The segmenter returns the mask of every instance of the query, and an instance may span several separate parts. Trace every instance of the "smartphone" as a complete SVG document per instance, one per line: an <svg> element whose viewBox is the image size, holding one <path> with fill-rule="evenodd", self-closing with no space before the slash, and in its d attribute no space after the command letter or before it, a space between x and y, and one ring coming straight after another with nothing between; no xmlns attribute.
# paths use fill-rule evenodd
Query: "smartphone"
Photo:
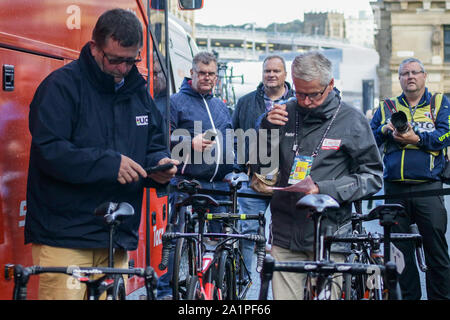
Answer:
<svg viewBox="0 0 450 320"><path fill-rule="evenodd" d="M168 163L160 165L159 165L148 168L147 168L144 170L148 173L146 174L151 174L156 172L169 170L170 169L174 167L174 164L172 163Z"/></svg>
<svg viewBox="0 0 450 320"><path fill-rule="evenodd" d="M216 137L218 134L215 130L211 129L208 129L205 133L203 137L203 139L209 140L210 141L214 141Z"/></svg>

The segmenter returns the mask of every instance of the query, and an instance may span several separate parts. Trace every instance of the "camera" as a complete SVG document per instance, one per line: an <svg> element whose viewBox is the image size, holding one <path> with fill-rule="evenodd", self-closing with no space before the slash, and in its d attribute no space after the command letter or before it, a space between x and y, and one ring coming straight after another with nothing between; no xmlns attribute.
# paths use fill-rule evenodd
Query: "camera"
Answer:
<svg viewBox="0 0 450 320"><path fill-rule="evenodd" d="M409 128L408 126L408 122L406 114L402 111L398 111L398 112L393 113L391 117L391 122L392 124L399 133L402 134L407 132Z"/></svg>

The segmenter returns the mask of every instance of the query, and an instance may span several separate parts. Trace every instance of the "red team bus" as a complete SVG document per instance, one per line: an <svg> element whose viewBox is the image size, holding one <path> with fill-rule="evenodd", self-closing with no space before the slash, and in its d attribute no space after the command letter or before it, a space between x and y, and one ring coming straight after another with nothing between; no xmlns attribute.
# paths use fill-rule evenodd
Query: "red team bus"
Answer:
<svg viewBox="0 0 450 320"><path fill-rule="evenodd" d="M30 245L24 245L24 225L27 211L26 190L29 153L31 138L28 128L28 116L29 106L38 85L50 73L77 58L82 47L91 37L92 30L98 18L104 11L116 7L132 10L138 16L146 30L144 38L143 59L137 66L142 75L148 80L149 91L153 95L153 64L158 59L162 59L161 65L166 66L165 53L169 50L170 64L168 86L172 93L178 89L184 75L188 76L192 57L197 51L194 41L175 21L174 17L167 17L166 0L1 0L0 5L0 63L2 75L0 93L0 267L8 263L27 265L32 265ZM149 264L157 271L158 275L163 275L156 266L160 263L162 245L161 237L164 232L168 216L168 198L165 190L146 189L143 194L143 205L138 249L130 253L130 258L136 267L143 267ZM6 281L2 273L0 277L0 299L12 299L13 281ZM179 0L179 9L197 9L202 7L203 0ZM28 289L28 299L37 299L38 277L31 277ZM143 281L134 276L129 282L127 294L132 292L143 286ZM169 34L171 48L167 45L166 34Z"/></svg>

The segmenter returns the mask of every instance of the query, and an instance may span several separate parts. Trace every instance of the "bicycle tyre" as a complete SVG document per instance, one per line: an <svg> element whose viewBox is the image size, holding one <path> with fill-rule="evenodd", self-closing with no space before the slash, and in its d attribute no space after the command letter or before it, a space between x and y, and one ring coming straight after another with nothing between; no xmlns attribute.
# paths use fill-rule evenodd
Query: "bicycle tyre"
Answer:
<svg viewBox="0 0 450 320"><path fill-rule="evenodd" d="M114 278L114 283L112 289L111 295L109 294L107 295L110 300L126 300L126 292L125 283L124 279L122 275L115 275Z"/></svg>
<svg viewBox="0 0 450 320"><path fill-rule="evenodd" d="M203 298L201 292L200 283L198 277L199 276L194 276L189 279L187 287L188 287L187 292L187 300L203 300Z"/></svg>
<svg viewBox="0 0 450 320"><path fill-rule="evenodd" d="M221 291L222 300L237 300L236 291L236 275L235 270L233 266L235 265L232 258L227 250L223 250L220 256L219 265L216 282L217 284L217 289Z"/></svg>
<svg viewBox="0 0 450 320"><path fill-rule="evenodd" d="M346 272L343 276L343 280L344 300L360 300L365 298L364 293L365 295L366 289L366 284L367 276L361 275L353 275ZM359 263L368 264L367 260L361 257L357 254L353 253L346 258L346 263Z"/></svg>
<svg viewBox="0 0 450 320"><path fill-rule="evenodd" d="M186 299L187 295L188 288L187 287L189 278L193 276L195 271L195 258L194 243L184 238L180 238L176 240L175 250L174 263L172 279L172 285L173 299L175 300Z"/></svg>

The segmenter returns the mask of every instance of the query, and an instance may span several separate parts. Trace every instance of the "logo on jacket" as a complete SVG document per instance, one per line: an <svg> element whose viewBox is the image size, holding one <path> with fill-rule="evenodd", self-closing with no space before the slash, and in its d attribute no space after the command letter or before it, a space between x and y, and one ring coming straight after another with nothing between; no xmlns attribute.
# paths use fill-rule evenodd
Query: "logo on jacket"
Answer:
<svg viewBox="0 0 450 320"><path fill-rule="evenodd" d="M148 115L143 115L145 116L136 116L136 125L139 126L147 126L148 124Z"/></svg>

